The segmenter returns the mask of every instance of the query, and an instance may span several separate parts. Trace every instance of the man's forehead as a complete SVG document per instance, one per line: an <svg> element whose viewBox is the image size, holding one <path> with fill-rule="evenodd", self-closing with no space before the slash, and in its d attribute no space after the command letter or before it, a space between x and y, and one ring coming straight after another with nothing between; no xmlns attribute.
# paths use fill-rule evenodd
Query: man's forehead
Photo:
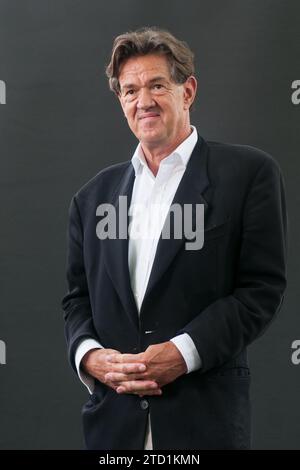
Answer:
<svg viewBox="0 0 300 470"><path fill-rule="evenodd" d="M162 56L152 55L148 55L146 56L142 56L134 57L130 58L123 63L120 69L119 80L121 82L131 78L132 79L134 78L151 79L155 76L168 79L170 76L169 64L166 58Z"/></svg>

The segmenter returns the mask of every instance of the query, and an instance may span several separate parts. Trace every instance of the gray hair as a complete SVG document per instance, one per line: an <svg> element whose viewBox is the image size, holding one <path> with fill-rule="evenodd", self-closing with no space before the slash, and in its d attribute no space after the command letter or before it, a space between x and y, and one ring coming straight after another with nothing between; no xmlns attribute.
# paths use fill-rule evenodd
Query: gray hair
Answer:
<svg viewBox="0 0 300 470"><path fill-rule="evenodd" d="M168 60L170 68L170 76L174 83L183 84L192 75L194 75L194 55L187 43L176 38L169 31L153 27L144 27L134 31L130 31L116 37L114 41L110 62L106 68L106 74L109 80L109 88L116 94L120 94L119 76L122 63L131 57L152 54L164 55Z"/></svg>

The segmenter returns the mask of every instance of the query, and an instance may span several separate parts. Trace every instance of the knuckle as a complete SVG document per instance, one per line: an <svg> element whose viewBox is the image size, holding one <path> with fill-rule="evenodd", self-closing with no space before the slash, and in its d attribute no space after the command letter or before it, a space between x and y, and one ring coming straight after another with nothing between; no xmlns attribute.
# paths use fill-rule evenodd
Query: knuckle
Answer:
<svg viewBox="0 0 300 470"><path fill-rule="evenodd" d="M144 363L147 367L149 365L150 361L150 359L146 357L143 359L143 365Z"/></svg>
<svg viewBox="0 0 300 470"><path fill-rule="evenodd" d="M129 381L126 385L127 392L128 391L133 391L133 388L131 383Z"/></svg>

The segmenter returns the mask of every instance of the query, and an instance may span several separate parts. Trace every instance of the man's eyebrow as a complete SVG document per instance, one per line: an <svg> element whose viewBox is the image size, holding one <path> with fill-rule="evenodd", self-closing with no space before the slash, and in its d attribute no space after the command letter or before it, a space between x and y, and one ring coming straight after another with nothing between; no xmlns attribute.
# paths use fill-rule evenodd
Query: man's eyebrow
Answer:
<svg viewBox="0 0 300 470"><path fill-rule="evenodd" d="M156 76L158 77L155 77L150 80L149 79L149 83L152 83L158 81L167 81L166 77L160 76Z"/></svg>
<svg viewBox="0 0 300 470"><path fill-rule="evenodd" d="M149 84L151 84L158 81L162 81L166 82L167 81L166 77L160 76L156 76L158 77L154 77L147 82ZM123 90L126 89L135 88L137 85L133 83L128 83L121 86L122 91Z"/></svg>

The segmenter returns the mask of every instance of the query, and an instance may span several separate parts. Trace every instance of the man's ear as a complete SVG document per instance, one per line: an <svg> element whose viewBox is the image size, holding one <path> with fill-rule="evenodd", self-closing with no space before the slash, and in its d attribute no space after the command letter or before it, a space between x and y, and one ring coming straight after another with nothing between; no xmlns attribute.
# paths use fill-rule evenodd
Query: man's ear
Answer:
<svg viewBox="0 0 300 470"><path fill-rule="evenodd" d="M184 89L184 107L185 109L189 109L193 102L195 98L197 89L197 81L195 77L194 76L190 76L183 85Z"/></svg>

